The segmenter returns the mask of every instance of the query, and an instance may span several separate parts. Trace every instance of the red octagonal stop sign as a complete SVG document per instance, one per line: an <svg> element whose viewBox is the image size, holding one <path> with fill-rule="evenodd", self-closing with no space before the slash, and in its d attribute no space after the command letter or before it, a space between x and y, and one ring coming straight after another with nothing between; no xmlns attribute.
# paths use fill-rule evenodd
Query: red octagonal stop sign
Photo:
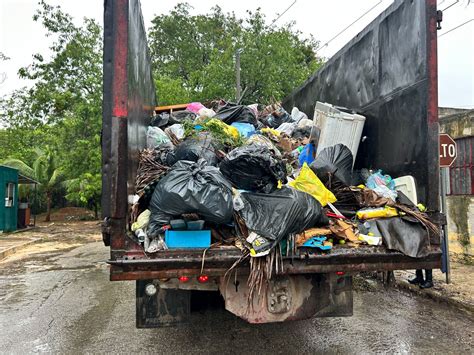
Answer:
<svg viewBox="0 0 474 355"><path fill-rule="evenodd" d="M457 155L457 149L456 142L447 134L440 134L439 137L440 167L450 167L456 159Z"/></svg>

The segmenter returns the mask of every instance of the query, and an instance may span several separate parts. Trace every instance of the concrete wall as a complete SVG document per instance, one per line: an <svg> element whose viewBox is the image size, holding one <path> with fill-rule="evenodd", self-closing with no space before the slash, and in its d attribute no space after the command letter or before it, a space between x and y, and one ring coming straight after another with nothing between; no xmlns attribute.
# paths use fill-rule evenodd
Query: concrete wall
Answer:
<svg viewBox="0 0 474 355"><path fill-rule="evenodd" d="M447 211L449 244L450 252L468 261L474 261L474 195L462 195L456 196L452 195L447 197ZM459 109L453 108L439 108L440 130L441 133L448 133L453 139L468 137L474 135L474 110Z"/></svg>
<svg viewBox="0 0 474 355"><path fill-rule="evenodd" d="M439 116L440 124L440 132L449 134L454 139L460 138L467 137L474 135L473 123L474 121L474 110L444 108L440 108Z"/></svg>
<svg viewBox="0 0 474 355"><path fill-rule="evenodd" d="M448 226L449 247L451 253L459 254L460 257L467 258L474 260L474 196L447 196Z"/></svg>

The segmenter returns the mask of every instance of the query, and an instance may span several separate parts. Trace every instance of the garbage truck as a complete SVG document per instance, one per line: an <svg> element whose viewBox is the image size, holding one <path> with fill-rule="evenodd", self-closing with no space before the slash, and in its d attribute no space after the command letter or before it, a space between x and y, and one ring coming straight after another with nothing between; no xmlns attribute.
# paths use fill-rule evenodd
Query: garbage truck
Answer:
<svg viewBox="0 0 474 355"><path fill-rule="evenodd" d="M136 325L140 328L169 326L184 322L190 317L193 298L206 292L221 295L227 310L251 323L279 322L314 317L351 316L353 312L352 277L357 273L371 271L383 272L406 269L436 269L442 266L442 253L440 240L432 237L428 254L417 259L381 246L352 248L334 247L331 252L283 258L279 272L265 285L264 300L248 308L248 263L238 263L242 253L239 249L228 246L203 250L185 249L171 249L149 254L129 235L129 214L140 150L146 147L146 130L157 104L156 93L145 29L139 0L104 0L102 164L103 178L102 202L103 214L102 234L104 242L110 249L110 281L136 281ZM438 132L437 65L437 29L440 19L435 0L395 0L389 7L353 38L315 73L283 100L282 104L288 112L295 106L312 118L317 100L352 109L367 118L354 167L376 167L393 176L411 175L415 178L418 198L432 211L439 226L445 224L440 209ZM229 269L238 264L230 278Z"/></svg>

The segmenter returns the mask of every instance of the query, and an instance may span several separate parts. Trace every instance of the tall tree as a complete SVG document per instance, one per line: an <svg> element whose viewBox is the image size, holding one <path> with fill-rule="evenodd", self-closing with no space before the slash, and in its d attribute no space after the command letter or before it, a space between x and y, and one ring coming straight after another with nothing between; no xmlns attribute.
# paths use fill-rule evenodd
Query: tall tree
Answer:
<svg viewBox="0 0 474 355"><path fill-rule="evenodd" d="M243 102L267 102L281 99L299 85L322 64L322 60L316 56L315 51L318 45L314 38L304 39L301 33L295 30L292 23L279 27L266 25L264 14L259 10L255 12L248 12L246 19L239 19L232 13L224 14L218 6L212 8L210 13L202 15L193 15L191 5L181 2L168 14L160 15L155 17L149 30L149 42L151 50L158 99L161 104L167 104L197 100L204 101L216 98L234 99L235 95L235 52L241 49L241 85L245 92Z"/></svg>
<svg viewBox="0 0 474 355"><path fill-rule="evenodd" d="M74 179L87 173L95 175L100 173L100 142L102 87L102 29L94 20L85 18L81 25L76 25L70 15L62 11L60 7L52 6L41 0L33 20L40 22L47 32L47 37L51 38L50 54L46 56L39 53L35 54L31 64L19 70L19 76L32 82L32 87L17 90L0 101L0 136L12 145L0 145L0 157L10 157L19 159L30 165L34 163L36 156L35 149L48 146L53 147L56 153L56 162L68 179ZM100 194L100 185L93 184Z"/></svg>

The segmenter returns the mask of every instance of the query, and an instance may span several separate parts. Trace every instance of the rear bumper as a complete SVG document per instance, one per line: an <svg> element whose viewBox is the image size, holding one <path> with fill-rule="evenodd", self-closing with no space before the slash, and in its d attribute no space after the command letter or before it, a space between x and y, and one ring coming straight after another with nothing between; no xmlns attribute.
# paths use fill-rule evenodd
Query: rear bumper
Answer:
<svg viewBox="0 0 474 355"><path fill-rule="evenodd" d="M130 280L140 280L178 277L182 275L191 276L197 276L202 273L211 276L223 276L230 267L240 259L242 253L238 250L207 250L204 256L203 250L168 250L156 254L148 258L143 255L131 254L117 260L109 260L110 268L110 277L111 281ZM412 258L397 252L388 251L383 247L361 247L357 248L341 247L334 248L330 254L321 254L303 255L291 258L284 258L283 267L281 274L329 273L338 271L351 272L400 270L407 269L434 269L441 268L441 249L437 246L431 246L428 255L422 258ZM240 272L248 274L248 261L239 265Z"/></svg>

